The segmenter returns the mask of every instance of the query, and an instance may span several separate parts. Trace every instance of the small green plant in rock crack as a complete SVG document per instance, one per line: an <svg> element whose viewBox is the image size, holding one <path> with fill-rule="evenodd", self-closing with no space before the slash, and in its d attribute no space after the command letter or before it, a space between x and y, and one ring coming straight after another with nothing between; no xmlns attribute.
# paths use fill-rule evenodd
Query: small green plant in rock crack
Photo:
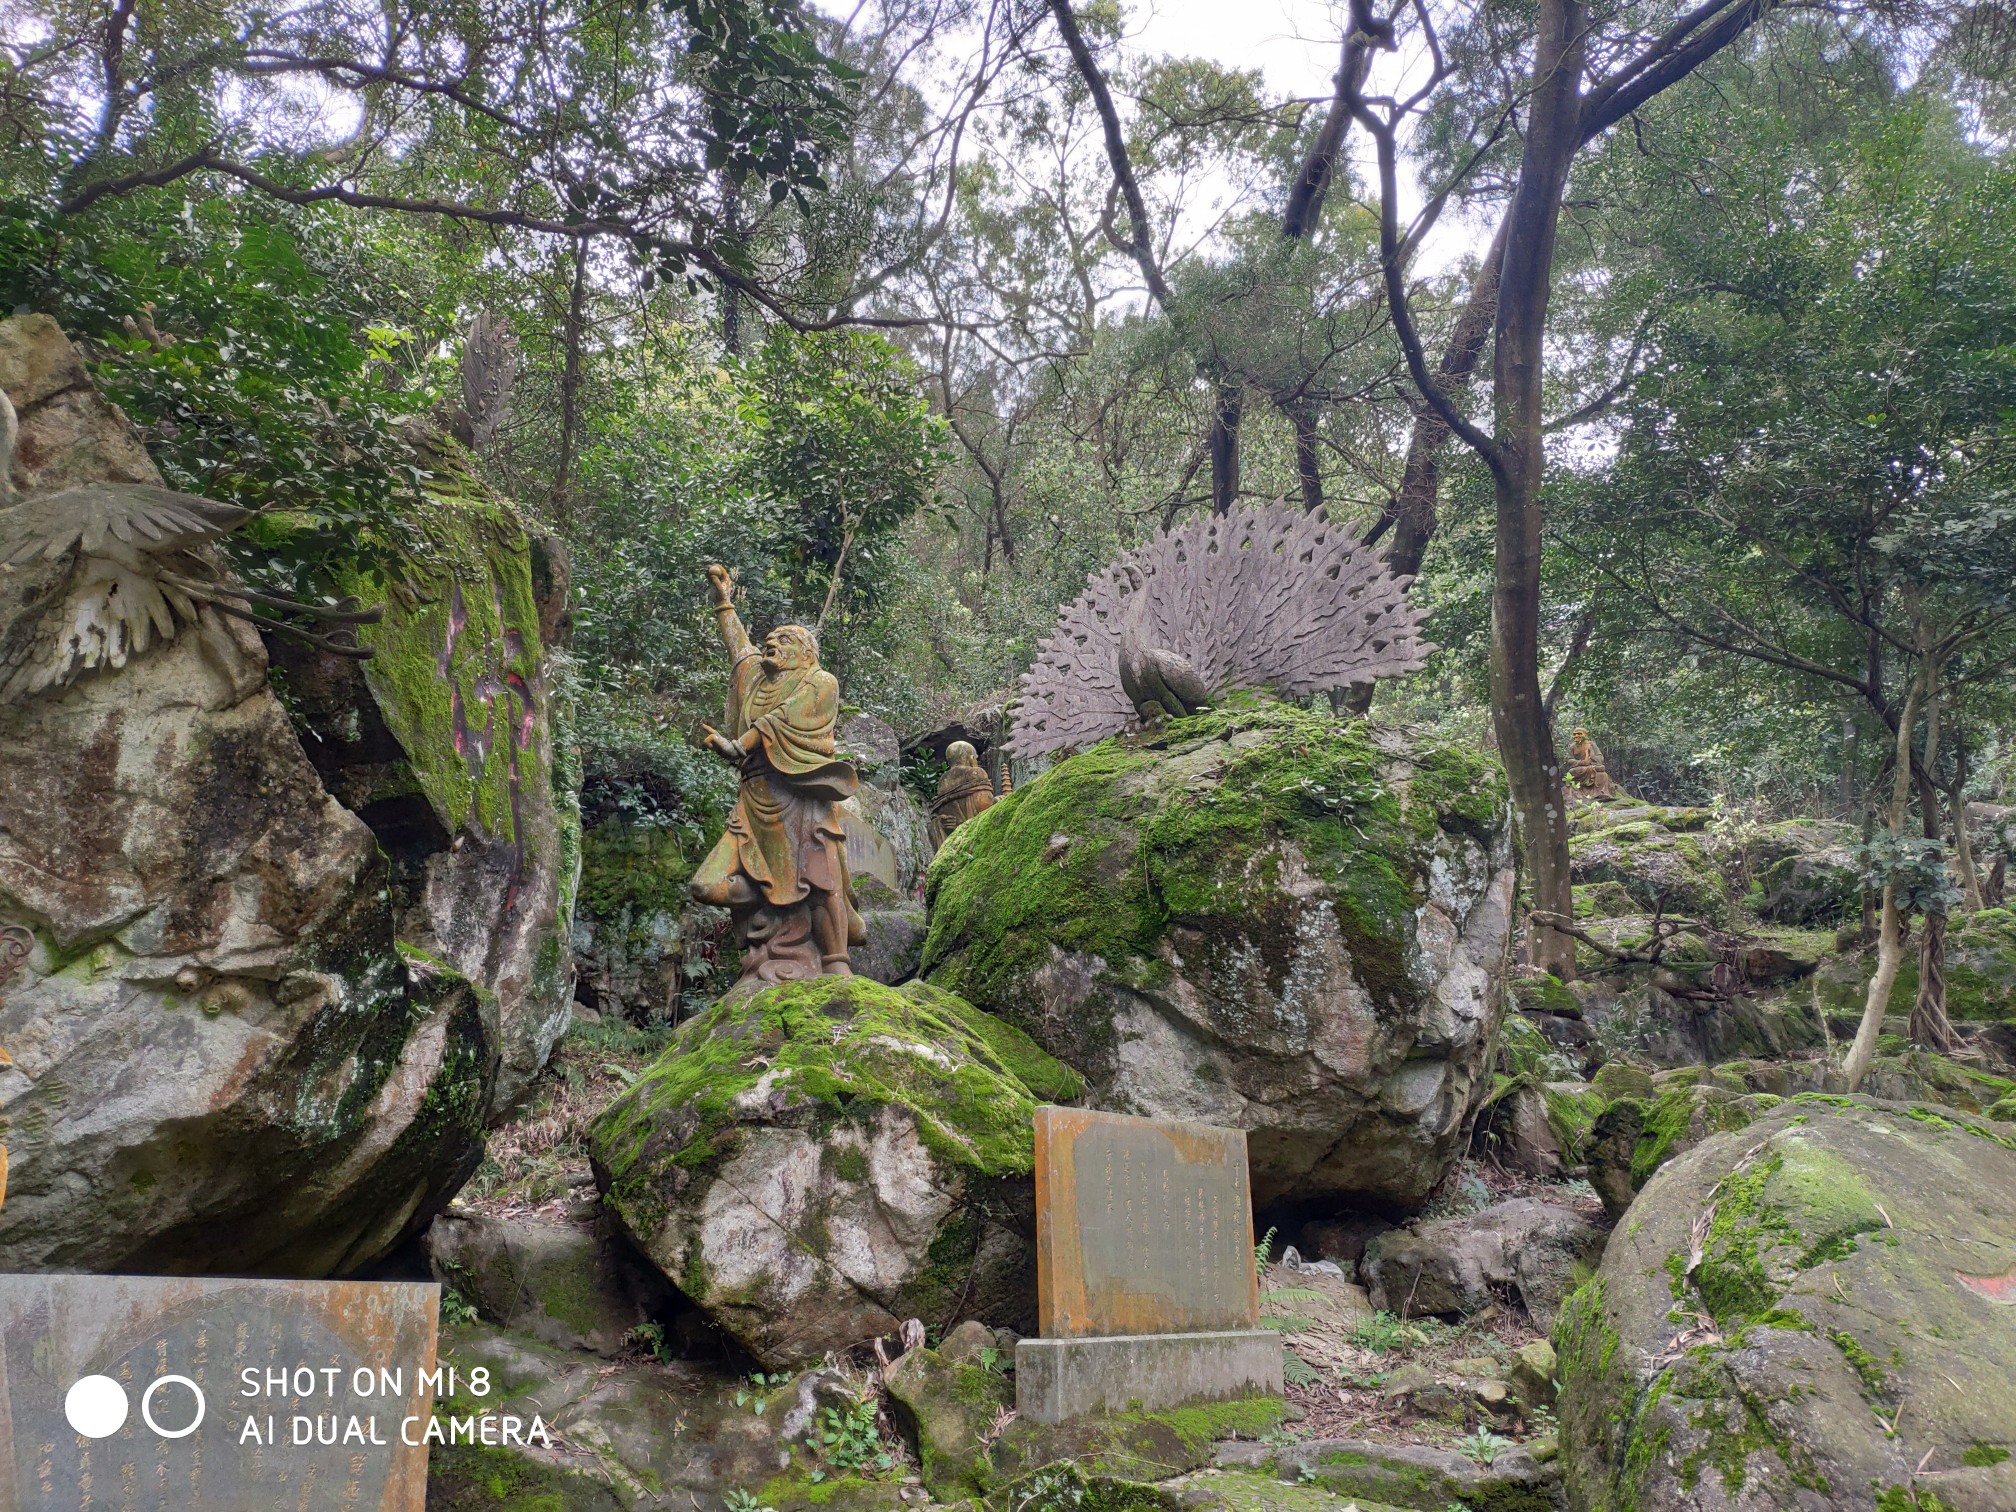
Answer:
<svg viewBox="0 0 2016 1512"><path fill-rule="evenodd" d="M758 1501L754 1494L746 1490L738 1488L725 1492L724 1501L726 1512L775 1512L774 1508Z"/></svg>
<svg viewBox="0 0 2016 1512"><path fill-rule="evenodd" d="M444 1286L441 1291L440 1306L440 1321L448 1326L475 1324L481 1318L478 1310L453 1286Z"/></svg>
<svg viewBox="0 0 2016 1512"><path fill-rule="evenodd" d="M844 1409L829 1407L822 1413L818 1433L821 1468L812 1472L811 1480L823 1480L826 1468L881 1473L893 1468L894 1458L883 1442L877 1424L877 1401L869 1396Z"/></svg>
<svg viewBox="0 0 2016 1512"><path fill-rule="evenodd" d="M1486 1467L1491 1466L1499 1453L1513 1445L1514 1441L1487 1428L1480 1428L1457 1439L1454 1446L1458 1452Z"/></svg>
<svg viewBox="0 0 2016 1512"><path fill-rule="evenodd" d="M669 1365L674 1363L675 1356L671 1347L667 1342L663 1324L654 1321L640 1324L632 1328L626 1335L626 1340L662 1364Z"/></svg>
<svg viewBox="0 0 2016 1512"><path fill-rule="evenodd" d="M748 1377L749 1387L738 1387L735 1396L735 1403L738 1407L752 1403L754 1414L763 1415L767 1404L764 1394L789 1383L792 1375L788 1372L777 1372L771 1373L755 1372Z"/></svg>
<svg viewBox="0 0 2016 1512"><path fill-rule="evenodd" d="M1046 1468L1037 1472L1014 1495L1010 1512L1061 1512L1065 1509L1083 1506L1086 1500L1086 1488L1073 1474L1054 1468Z"/></svg>
<svg viewBox="0 0 2016 1512"><path fill-rule="evenodd" d="M978 1362L981 1369L991 1374L1006 1375L1012 1371L1012 1355L993 1346L983 1346L979 1353Z"/></svg>

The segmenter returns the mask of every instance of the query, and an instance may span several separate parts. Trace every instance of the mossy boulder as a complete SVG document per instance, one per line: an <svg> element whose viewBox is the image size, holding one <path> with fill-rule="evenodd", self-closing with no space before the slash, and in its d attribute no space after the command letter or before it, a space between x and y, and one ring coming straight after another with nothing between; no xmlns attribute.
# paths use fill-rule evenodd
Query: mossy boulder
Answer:
<svg viewBox="0 0 2016 1512"><path fill-rule="evenodd" d="M968 1316L1029 1331L1034 1310L1032 1109L1079 1094L1079 1078L1017 1030L948 993L916 982L896 990L862 978L832 977L776 986L738 1002L726 1001L682 1026L663 1056L598 1118L589 1132L593 1167L610 1211L667 1278L767 1367L787 1367L895 1330L913 1316L946 1326Z"/></svg>
<svg viewBox="0 0 2016 1512"><path fill-rule="evenodd" d="M1744 836L1734 854L1740 858L1740 872L1749 878L1751 909L1761 921L1801 928L1830 928L1859 913L1863 883L1853 855L1857 834L1850 826L1818 820L1800 819L1759 826Z"/></svg>
<svg viewBox="0 0 2016 1512"><path fill-rule="evenodd" d="M1993 908L1951 918L1946 941L1947 1009L1954 1021L2004 1021L2016 1019L2016 910ZM1859 1018L1874 969L1874 950L1863 950L1828 961L1818 971L1818 993L1827 1011ZM1918 965L1916 949L1908 949L1887 1004L1887 1013L1901 1019L1909 1015L1918 991Z"/></svg>
<svg viewBox="0 0 2016 1512"><path fill-rule="evenodd" d="M1245 1128L1256 1201L1366 1198L1401 1206L1420 1204L1462 1148L1472 1113L1489 1090L1494 1031L1503 1012L1514 869L1504 777L1486 756L1362 723L1262 702L1175 721L1154 738L1119 737L1065 760L959 829L936 859L926 880L931 919L923 976L1015 1024L1087 1076L1097 1106Z"/></svg>
<svg viewBox="0 0 2016 1512"><path fill-rule="evenodd" d="M732 1493L755 1490L756 1503L784 1512L852 1509L897 1512L905 1505L894 1476L867 1479L836 1465L822 1465L816 1429L823 1407L851 1400L853 1389L833 1371L811 1371L778 1385L758 1385L726 1368L690 1361L611 1360L549 1346L488 1324L443 1327L440 1363L454 1366L460 1383L477 1367L488 1370L492 1390L480 1400L466 1391L434 1407L439 1415L513 1414L525 1425L537 1414L552 1443L435 1448L428 1458L428 1512L648 1512L669 1507L719 1508Z"/></svg>
<svg viewBox="0 0 2016 1512"><path fill-rule="evenodd" d="M2009 1506L2016 1497L2016 1406L2006 1386L2016 1350L2016 1310L2006 1306L2016 1223L2016 1138L2002 1125L1924 1106L1805 1093L1741 1131L1713 1136L1660 1169L1613 1236L1598 1274L1571 1298L1553 1334L1560 1365L1561 1460L1573 1512L1673 1512L1677 1509L1958 1509Z"/></svg>
<svg viewBox="0 0 2016 1512"><path fill-rule="evenodd" d="M884 1386L907 1434L917 1447L922 1479L935 1498L949 1500L985 1492L996 1478L986 1450L998 1433L997 1423L1015 1407L1015 1384L999 1365L951 1358L933 1349L910 1349L885 1372Z"/></svg>
<svg viewBox="0 0 2016 1512"><path fill-rule="evenodd" d="M1589 1178L1612 1221L1622 1217L1640 1190L1662 1165L1713 1134L1744 1128L1760 1113L1777 1104L1776 1097L1751 1095L1743 1086L1695 1083L1665 1087L1652 1095L1617 1097L1595 1117L1587 1143Z"/></svg>
<svg viewBox="0 0 2016 1512"><path fill-rule="evenodd" d="M76 681L0 704L0 1043L13 1057L0 1082L13 1173L0 1219L0 1269L329 1276L367 1266L424 1225L475 1167L501 1075L500 1042L485 980L444 959L408 923L399 857L388 855L368 809L331 787L308 753L269 671L268 650L250 624L206 610L199 622ZM81 356L46 315L0 321L0 380L21 418L14 484L35 490L109 481L160 485L137 432L93 386ZM77 559L75 551L0 573L0 667L48 654ZM202 549L203 570L230 577L223 558Z"/></svg>
<svg viewBox="0 0 2016 1512"><path fill-rule="evenodd" d="M1623 815L1607 810L1601 811L1602 827L1580 829L1570 837L1571 878L1576 886L1587 889L1615 883L1644 911L1699 918L1718 925L1728 920L1731 902L1726 878L1714 859L1704 836L1694 830L1678 828L1686 811L1669 811L1648 806ZM1621 909L1608 889L1595 895L1607 899L1603 916L1614 917ZM1579 823L1592 825L1598 821L1584 816Z"/></svg>
<svg viewBox="0 0 2016 1512"><path fill-rule="evenodd" d="M487 1319L556 1346L614 1357L635 1350L635 1329L661 1320L675 1301L668 1285L603 1219L587 1224L527 1217L511 1218L476 1213L456 1205L435 1219L423 1239L435 1280L457 1292Z"/></svg>
<svg viewBox="0 0 2016 1512"><path fill-rule="evenodd" d="M1473 1213L1414 1222L1378 1236L1369 1243L1359 1269L1374 1308L1401 1316L1470 1315L1502 1299L1516 1299L1543 1329L1551 1323L1561 1300L1593 1265L1603 1249L1604 1232L1574 1208L1522 1196Z"/></svg>
<svg viewBox="0 0 2016 1512"><path fill-rule="evenodd" d="M1445 1448L1419 1444L1314 1437L1288 1446L1253 1443L1227 1444L1220 1449L1216 1464L1228 1470L1263 1471L1290 1485L1320 1487L1360 1506L1406 1508L1421 1512L1447 1512L1454 1507L1477 1512L1553 1512L1558 1505L1558 1478L1552 1466L1539 1464L1524 1447L1507 1444L1497 1448L1487 1464ZM1289 1506L1285 1485L1272 1505Z"/></svg>

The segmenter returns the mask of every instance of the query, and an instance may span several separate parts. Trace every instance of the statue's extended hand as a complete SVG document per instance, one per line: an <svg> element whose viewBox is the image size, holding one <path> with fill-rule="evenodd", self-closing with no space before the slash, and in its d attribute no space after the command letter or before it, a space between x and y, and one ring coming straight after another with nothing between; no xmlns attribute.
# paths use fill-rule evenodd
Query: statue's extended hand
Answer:
<svg viewBox="0 0 2016 1512"><path fill-rule="evenodd" d="M725 606L731 602L735 585L733 577L729 569L720 563L710 563L706 569L706 573L714 592L715 604Z"/></svg>
<svg viewBox="0 0 2016 1512"><path fill-rule="evenodd" d="M710 726L702 725L706 747L726 760L739 763L745 755L742 746L736 741L722 734Z"/></svg>

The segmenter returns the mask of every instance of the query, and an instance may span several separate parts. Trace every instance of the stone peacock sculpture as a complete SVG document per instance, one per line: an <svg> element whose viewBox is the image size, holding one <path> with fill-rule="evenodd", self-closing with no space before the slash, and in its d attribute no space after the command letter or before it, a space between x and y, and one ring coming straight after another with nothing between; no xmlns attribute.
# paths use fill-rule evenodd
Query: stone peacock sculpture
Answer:
<svg viewBox="0 0 2016 1512"><path fill-rule="evenodd" d="M1091 744L1130 725L1193 712L1228 691L1268 687L1282 694L1305 694L1417 671L1433 648L1420 635L1421 609L1406 594L1411 578L1391 575L1380 555L1340 526L1278 505L1197 518L1154 539L1091 577L1021 680L1009 750L1020 761Z"/></svg>
<svg viewBox="0 0 2016 1512"><path fill-rule="evenodd" d="M172 640L182 625L200 625L208 608L290 634L337 654L361 659L371 653L353 643L315 635L259 612L254 606L350 628L376 619L380 611L351 612L251 592L230 581L200 549L217 541L252 517L246 509L155 485L124 482L93 482L46 492L18 494L11 478L20 425L11 400L0 390L0 572L70 559L70 572L52 596L29 606L33 619L27 635L0 635L0 704L25 698L101 667L118 668L156 643Z"/></svg>

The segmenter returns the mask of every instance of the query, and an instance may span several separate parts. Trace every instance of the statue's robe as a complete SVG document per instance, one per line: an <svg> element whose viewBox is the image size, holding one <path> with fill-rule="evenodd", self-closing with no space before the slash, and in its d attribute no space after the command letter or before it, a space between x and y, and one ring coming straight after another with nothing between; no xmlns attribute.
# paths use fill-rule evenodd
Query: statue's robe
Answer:
<svg viewBox="0 0 2016 1512"><path fill-rule="evenodd" d="M782 908L803 901L813 889L846 897L852 910L844 831L837 805L855 793L859 780L853 764L835 759L839 692L836 678L819 667L785 668L775 679L764 677L759 649L745 642L736 651L727 705L726 734L737 740L754 728L761 742L743 758L739 793L723 834L692 880L693 895L709 902L735 901L734 878L741 876L764 902Z"/></svg>
<svg viewBox="0 0 2016 1512"><path fill-rule="evenodd" d="M1616 795L1601 749L1587 736L1571 743L1569 770L1572 785L1598 799L1608 799Z"/></svg>
<svg viewBox="0 0 2016 1512"><path fill-rule="evenodd" d="M992 781L987 772L976 763L970 766L956 765L949 768L942 777L937 794L932 803L929 834L934 855L961 824L990 807L994 801Z"/></svg>

